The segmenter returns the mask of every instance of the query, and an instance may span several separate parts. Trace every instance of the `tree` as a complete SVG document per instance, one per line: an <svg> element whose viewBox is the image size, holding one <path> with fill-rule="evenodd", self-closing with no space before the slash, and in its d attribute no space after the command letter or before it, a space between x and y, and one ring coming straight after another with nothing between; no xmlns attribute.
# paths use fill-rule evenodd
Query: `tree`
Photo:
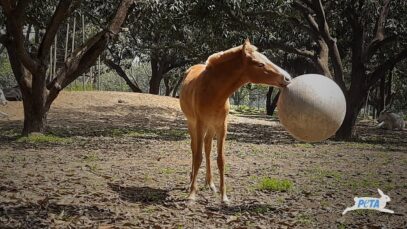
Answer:
<svg viewBox="0 0 407 229"><path fill-rule="evenodd" d="M190 51L192 46L190 42L189 29L189 7L191 3L179 0L173 1L155 1L149 0L137 5L136 11L144 13L130 16L130 19L136 23L129 24L129 40L133 49L137 50L143 54L140 54L141 59L149 61L151 68L151 77L149 83L149 93L154 94L159 94L161 82L165 80L165 84L169 87L169 78L165 75L172 70L182 67L191 62L194 58Z"/></svg>
<svg viewBox="0 0 407 229"><path fill-rule="evenodd" d="M6 34L0 35L0 42L6 47L13 72L23 94L24 120L23 135L33 132L42 132L45 130L47 114L52 103L62 90L90 67L106 47L109 42L118 34L127 16L127 12L133 4L133 0L122 0L118 6L116 12L106 27L97 33L77 48L68 56L63 65L57 72L53 80L47 84L46 79L46 73L48 68L50 48L61 24L74 12L80 3L80 1L68 0L60 0L47 24L39 46L30 48L26 46L23 33L27 20L34 13L27 10L32 8L42 10L35 7L30 7L34 4L29 0L11 1L13 0L0 0L1 7L4 13L5 19Z"/></svg>
<svg viewBox="0 0 407 229"><path fill-rule="evenodd" d="M252 36L255 44L264 49L280 50L309 60L314 66L314 72L326 75L334 80L344 92L347 103L347 110L344 122L336 134L337 139L347 139L352 137L354 124L358 115L367 98L368 92L378 84L390 71L407 58L407 40L405 35L407 31L405 10L407 2L399 0L368 1L360 0L332 1L309 0L257 2L249 5L243 2L223 0L219 1L227 15L239 24L243 34Z"/></svg>
<svg viewBox="0 0 407 229"><path fill-rule="evenodd" d="M369 17L356 13L361 9L368 10L370 6L363 1L351 1L346 9L345 14L347 19L351 26L352 43L351 48L352 55L351 60L350 84L347 90L344 87L343 74L343 67L340 61L341 56L337 48L335 42L331 42L329 46L330 53L333 53L332 58L337 69L335 72L335 80L341 87L344 91L347 102L347 110L344 121L336 135L340 139L346 139L352 137L352 130L361 109L367 98L369 90L382 78L400 62L407 58L407 48L405 40L403 42L396 31L386 30L386 22L388 18L390 7L390 0L384 0L381 6L376 6L378 14L374 20L373 30L369 29ZM384 60L378 63L374 63L381 48L385 48L384 47L402 51L396 51ZM320 26L327 23L326 18L324 21L324 12L321 1L313 1L313 5L317 7L319 17L318 21ZM393 7L400 7L395 3Z"/></svg>
<svg viewBox="0 0 407 229"><path fill-rule="evenodd" d="M274 114L275 108L276 110L278 100L280 95L280 90L272 99L272 96L274 89L273 87L269 87L269 89L266 96L266 114L271 116Z"/></svg>
<svg viewBox="0 0 407 229"><path fill-rule="evenodd" d="M129 59L129 58L133 60L135 55L134 51L127 47L129 46L124 46L120 44L116 44L113 48L108 48L110 56L105 55L103 58L105 64L110 68L116 72L120 77L124 79L126 83L132 91L138 93L142 93L142 91L137 83L137 82L131 80L124 69L123 70L122 63L121 63L123 59ZM130 63L130 67L131 65L133 63Z"/></svg>

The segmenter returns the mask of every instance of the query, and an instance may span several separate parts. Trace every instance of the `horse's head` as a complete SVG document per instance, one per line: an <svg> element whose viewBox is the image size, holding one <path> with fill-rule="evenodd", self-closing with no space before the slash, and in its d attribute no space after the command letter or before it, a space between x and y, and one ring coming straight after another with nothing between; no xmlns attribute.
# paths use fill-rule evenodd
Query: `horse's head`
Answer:
<svg viewBox="0 0 407 229"><path fill-rule="evenodd" d="M249 82L253 83L264 84L270 85L278 87L285 87L290 83L291 77L286 71L281 68L270 61L266 56L256 50L258 49L250 43L247 38L242 47L242 51L244 60L244 64L246 65L245 74Z"/></svg>

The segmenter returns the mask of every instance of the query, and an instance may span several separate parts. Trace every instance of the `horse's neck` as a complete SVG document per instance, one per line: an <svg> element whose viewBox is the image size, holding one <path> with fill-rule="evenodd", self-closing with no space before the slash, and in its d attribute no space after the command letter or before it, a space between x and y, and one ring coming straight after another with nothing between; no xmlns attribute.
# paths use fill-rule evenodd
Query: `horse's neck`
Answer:
<svg viewBox="0 0 407 229"><path fill-rule="evenodd" d="M238 59L232 59L232 60L219 64L208 69L208 80L212 81L211 86L212 91L219 101L226 101L232 94L242 86L247 83L244 77L242 69L242 61Z"/></svg>

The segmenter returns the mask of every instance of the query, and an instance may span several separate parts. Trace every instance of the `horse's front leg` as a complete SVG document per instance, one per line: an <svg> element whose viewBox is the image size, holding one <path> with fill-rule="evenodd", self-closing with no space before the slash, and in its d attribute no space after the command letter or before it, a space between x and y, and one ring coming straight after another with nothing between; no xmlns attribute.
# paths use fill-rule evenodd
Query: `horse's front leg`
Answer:
<svg viewBox="0 0 407 229"><path fill-rule="evenodd" d="M225 166L225 160L224 147L227 131L227 121L225 120L223 124L224 125L219 126L216 132L217 138L217 153L218 151L217 161L220 177L220 186L221 198L223 203L227 203L229 202L228 198L226 194L226 190L224 174Z"/></svg>

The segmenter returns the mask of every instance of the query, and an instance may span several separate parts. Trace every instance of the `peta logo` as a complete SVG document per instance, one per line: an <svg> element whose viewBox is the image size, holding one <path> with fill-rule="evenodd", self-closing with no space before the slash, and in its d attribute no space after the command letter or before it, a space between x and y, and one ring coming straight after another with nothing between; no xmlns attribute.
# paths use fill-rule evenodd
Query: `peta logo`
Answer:
<svg viewBox="0 0 407 229"><path fill-rule="evenodd" d="M349 211L360 209L369 209L390 213L394 213L394 211L385 208L386 204L386 203L391 201L390 197L386 195L379 189L378 188L379 195L380 193L380 198L364 197L355 197L354 199L355 203L354 206L346 208L343 212L342 215L343 215Z"/></svg>

